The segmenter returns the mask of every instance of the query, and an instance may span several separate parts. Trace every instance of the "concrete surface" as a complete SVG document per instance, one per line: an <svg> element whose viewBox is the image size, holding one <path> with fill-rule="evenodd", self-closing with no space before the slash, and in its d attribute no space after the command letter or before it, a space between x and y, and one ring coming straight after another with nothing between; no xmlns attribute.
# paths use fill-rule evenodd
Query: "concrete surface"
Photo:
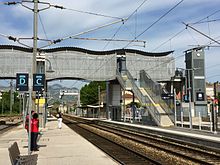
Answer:
<svg viewBox="0 0 220 165"><path fill-rule="evenodd" d="M73 131L64 124L62 125L62 129L58 129L58 125L57 120L54 118L48 121L45 128L41 130L43 134L39 139L38 145L40 146L39 151L33 153L38 155L38 165L98 165L113 165L118 164L111 158L89 142ZM11 165L8 151L8 147L14 142L16 141L22 154L28 154L28 136L26 130L21 125L1 135L0 136L0 165Z"/></svg>

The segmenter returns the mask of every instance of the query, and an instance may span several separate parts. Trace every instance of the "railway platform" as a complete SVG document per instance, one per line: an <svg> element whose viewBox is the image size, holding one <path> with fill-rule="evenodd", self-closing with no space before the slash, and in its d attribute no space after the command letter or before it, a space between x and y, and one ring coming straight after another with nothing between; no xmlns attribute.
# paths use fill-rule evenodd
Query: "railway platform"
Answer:
<svg viewBox="0 0 220 165"><path fill-rule="evenodd" d="M62 129L58 129L57 118L48 118L48 121L46 125L46 128L42 129L42 134L39 138L38 144L40 148L39 147L39 151L33 152L34 154L38 154L38 158L37 165L70 165L74 164L81 165L113 165L118 163L115 161L96 147L76 133L64 124L62 124ZM11 164L9 156L8 148L15 140L18 144L21 155L24 154L26 155L28 152L28 136L26 131L23 127L23 125L20 125L7 132L0 135L0 165L9 165Z"/></svg>

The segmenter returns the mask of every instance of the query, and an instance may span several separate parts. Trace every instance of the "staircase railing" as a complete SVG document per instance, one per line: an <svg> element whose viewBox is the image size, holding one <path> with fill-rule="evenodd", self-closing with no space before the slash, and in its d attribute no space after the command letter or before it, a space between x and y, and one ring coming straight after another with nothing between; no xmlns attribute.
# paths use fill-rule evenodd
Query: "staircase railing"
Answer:
<svg viewBox="0 0 220 165"><path fill-rule="evenodd" d="M163 90L161 85L158 83L153 81L147 73L143 70L141 70L141 76L140 74L141 80L141 87L143 87L154 101L156 103L160 105L163 110L164 110L171 120L173 123L174 121L174 114L172 110L171 106L168 105L167 102L164 101L161 97L162 90Z"/></svg>
<svg viewBox="0 0 220 165"><path fill-rule="evenodd" d="M124 81L122 76L118 69L116 69L116 77L120 84L123 89L126 89L126 82Z"/></svg>
<svg viewBox="0 0 220 165"><path fill-rule="evenodd" d="M159 112L158 114L158 111L155 106L150 99L146 96L144 96L135 82L132 76L128 70L125 71L121 74L118 70L117 72L117 78L123 89L124 86L126 90L126 84L130 83L129 84L131 85L131 88L135 95L142 104L146 107L158 124L162 123L161 122L161 116ZM123 74L127 76L127 80L125 80L130 82L126 82L123 79L122 75Z"/></svg>

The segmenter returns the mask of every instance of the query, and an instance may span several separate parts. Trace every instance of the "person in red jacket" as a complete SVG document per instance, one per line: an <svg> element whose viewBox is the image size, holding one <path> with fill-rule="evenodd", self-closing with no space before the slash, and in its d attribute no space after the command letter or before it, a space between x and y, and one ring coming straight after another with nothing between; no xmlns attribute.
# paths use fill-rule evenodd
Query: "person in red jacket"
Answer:
<svg viewBox="0 0 220 165"><path fill-rule="evenodd" d="M27 131L28 133L29 127L29 114L27 114L26 117L25 124L25 128ZM34 113L35 113L32 109L31 113L32 117Z"/></svg>
<svg viewBox="0 0 220 165"><path fill-rule="evenodd" d="M31 121L31 151L39 151L38 149L37 140L39 129L39 122L38 115L39 114L35 113L34 112L33 117Z"/></svg>

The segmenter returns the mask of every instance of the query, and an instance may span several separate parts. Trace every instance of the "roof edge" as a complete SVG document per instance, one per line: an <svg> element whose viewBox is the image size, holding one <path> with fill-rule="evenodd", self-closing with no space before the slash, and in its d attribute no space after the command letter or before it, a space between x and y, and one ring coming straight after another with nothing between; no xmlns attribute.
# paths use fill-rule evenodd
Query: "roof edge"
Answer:
<svg viewBox="0 0 220 165"><path fill-rule="evenodd" d="M157 52L147 52L139 50L133 49L118 49L103 51L98 51L92 50L76 47L56 47L58 48L42 49L40 51L51 53L49 52L66 51L76 51L90 54L97 55L103 55L118 54L122 55L128 53L136 53L145 56L156 56L154 57L166 56L174 52L175 51ZM27 48L19 46L13 45L0 45L0 49L11 49L18 50L26 52L33 52L33 49L31 48Z"/></svg>

